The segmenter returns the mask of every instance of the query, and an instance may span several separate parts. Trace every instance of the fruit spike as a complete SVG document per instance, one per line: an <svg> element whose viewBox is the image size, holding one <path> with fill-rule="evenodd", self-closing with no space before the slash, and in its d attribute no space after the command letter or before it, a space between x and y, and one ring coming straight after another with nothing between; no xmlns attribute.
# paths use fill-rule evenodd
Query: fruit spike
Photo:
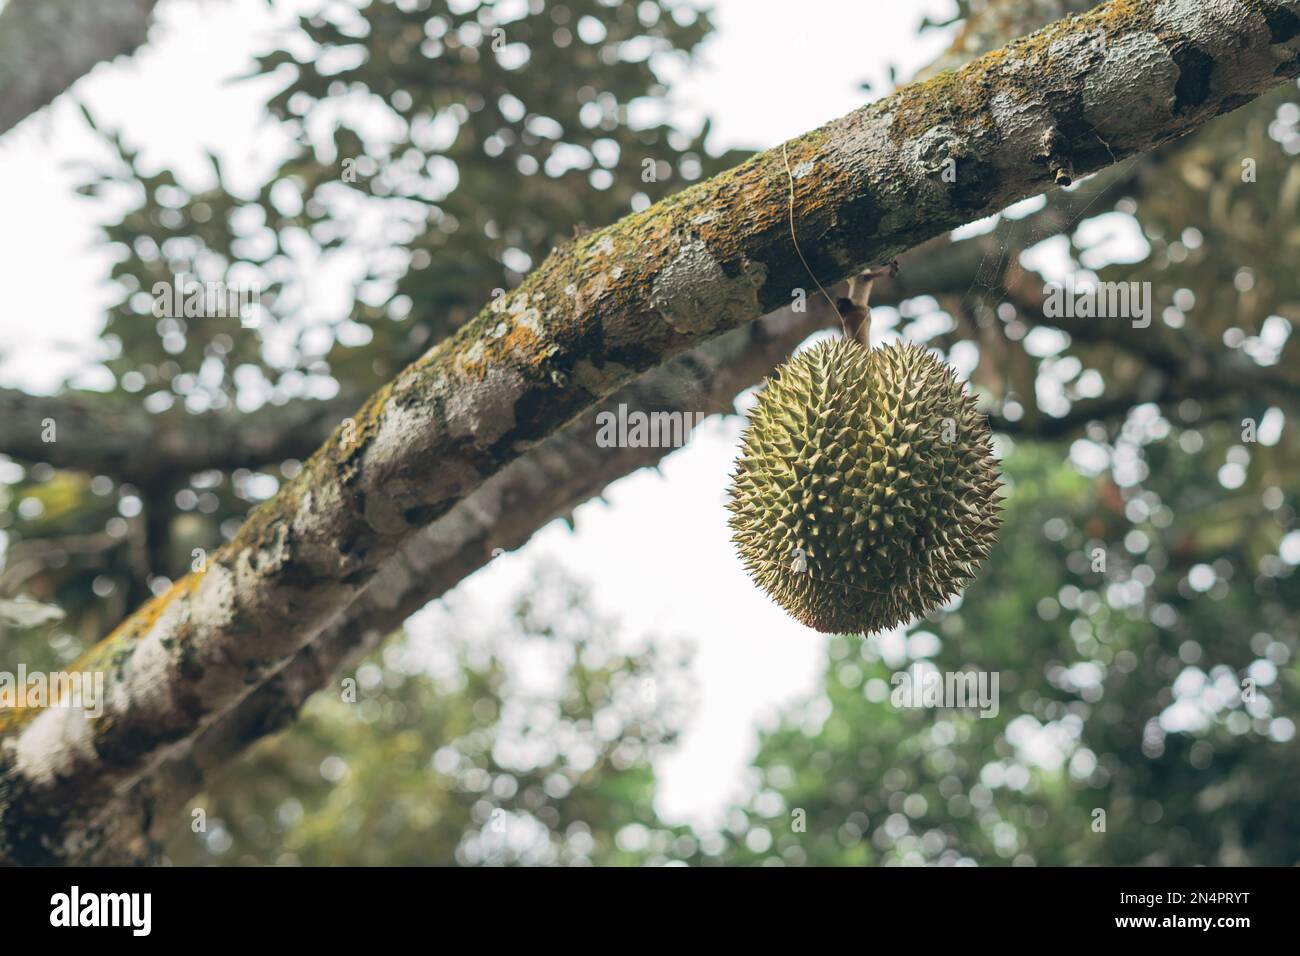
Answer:
<svg viewBox="0 0 1300 956"><path fill-rule="evenodd" d="M989 427L949 367L920 346L905 343L869 350L853 341L837 339L815 345L792 358L769 378L751 414L730 491L731 528L743 562L753 579L796 619L821 632L870 634L902 624L941 605L963 588L992 548L1000 524L999 469L991 448Z"/></svg>

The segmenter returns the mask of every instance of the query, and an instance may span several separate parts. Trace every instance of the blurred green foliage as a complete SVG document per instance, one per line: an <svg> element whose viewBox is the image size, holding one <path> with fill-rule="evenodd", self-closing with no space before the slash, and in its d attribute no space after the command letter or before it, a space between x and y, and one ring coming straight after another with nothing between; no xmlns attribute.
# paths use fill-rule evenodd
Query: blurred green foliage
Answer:
<svg viewBox="0 0 1300 956"><path fill-rule="evenodd" d="M531 590L516 599L504 629L485 628L472 607L448 616L437 640L404 639L390 643L335 686L316 695L292 730L266 742L228 772L179 825L166 850L177 864L227 863L376 864L630 864L654 857L621 849L614 834L654 819L652 759L673 742L693 693L684 657L658 646L626 651L616 646L617 623L592 614L588 594L560 574L544 572ZM696 844L682 831L659 851L693 852ZM478 620L479 627L453 623Z"/></svg>
<svg viewBox="0 0 1300 956"><path fill-rule="evenodd" d="M281 158L260 189L247 194L233 188L216 154L208 183L187 183L147 160L116 131L100 129L109 160L81 163L85 194L101 200L109 215L102 239L119 256L109 275L120 298L109 308L101 338L112 389L95 401L141 405L162 420L328 399L341 391L359 400L452 331L581 228L606 223L742 160L744 152L705 153L708 125L689 133L656 119L667 90L655 72L689 57L711 28L707 15L682 2L611 3L595 0L490 4L384 0L366 5L328 3L258 60L253 76L280 82L266 109L274 120L265 149ZM107 476L57 471L46 464L9 465L0 524L9 550L0 595L25 593L68 610L70 625L21 645L28 661L70 662L138 605L190 570L196 549L213 550L232 536L251 507L271 496L299 464L270 455L261 467L160 474L144 487ZM155 317L153 289L177 278L260 289L260 308L242 316Z"/></svg>
<svg viewBox="0 0 1300 956"><path fill-rule="evenodd" d="M1293 512L1261 509L1257 491L1242 489L1204 501L1215 478L1203 448L1191 454L1177 447L1191 432L1132 428L1111 454L1136 446L1161 463L1143 482L1121 489L1105 474L1085 479L1051 448L1020 447L1007 462L1011 491L1003 534L982 575L953 607L897 637L833 639L823 693L786 717L780 728L764 736L755 764L761 779L749 802L730 816L724 861L827 865L951 863L1042 865L1292 865L1300 860L1300 832L1290 783L1300 770L1295 720L1300 710L1300 574L1266 545L1261 558L1247 534L1226 545L1205 530L1226 519L1276 542ZM895 707L893 677L922 660L942 672L997 672L1001 697L997 713ZM1272 471L1269 500L1298 492L1295 470Z"/></svg>

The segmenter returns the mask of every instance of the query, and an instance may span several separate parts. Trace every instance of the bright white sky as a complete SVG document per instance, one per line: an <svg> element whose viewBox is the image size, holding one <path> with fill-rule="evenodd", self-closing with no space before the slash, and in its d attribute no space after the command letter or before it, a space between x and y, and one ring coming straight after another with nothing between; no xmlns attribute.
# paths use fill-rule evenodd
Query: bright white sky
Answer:
<svg viewBox="0 0 1300 956"><path fill-rule="evenodd" d="M771 720L782 706L815 690L827 640L790 619L751 584L733 555L722 502L742 423L736 418L706 422L687 447L666 459L662 473L640 472L608 488L606 498L578 509L576 534L557 521L518 554L505 556L463 584L458 594L493 606L515 593L539 562L556 562L590 583L599 606L618 616L628 634L687 638L694 647L700 706L680 747L661 765L661 811L670 817L709 824L738 790L760 724ZM891 62L904 79L946 46L946 33L916 34L922 16L948 14L952 0L914 0L910 3L851 0L716 0L717 33L707 46L700 69L677 81L673 101L677 121L692 125L705 114L714 119L712 148L769 146L840 115L865 102L858 83L868 79L881 91ZM77 173L65 163L100 155L75 106L66 98L0 139L0 271L8 307L0 317L0 384L47 391L93 356L109 290L104 284L110 262L95 240L95 207L73 193ZM201 182L207 171L204 148L220 153L235 185L260 183L271 166L277 140L260 109L266 87L224 81L247 70L249 56L291 11L313 9L319 0L280 1L272 12L263 0L164 0L152 41L138 57L101 67L74 88L107 126L119 128L150 162L173 169L183 181ZM417 615L412 628L433 627L437 613Z"/></svg>

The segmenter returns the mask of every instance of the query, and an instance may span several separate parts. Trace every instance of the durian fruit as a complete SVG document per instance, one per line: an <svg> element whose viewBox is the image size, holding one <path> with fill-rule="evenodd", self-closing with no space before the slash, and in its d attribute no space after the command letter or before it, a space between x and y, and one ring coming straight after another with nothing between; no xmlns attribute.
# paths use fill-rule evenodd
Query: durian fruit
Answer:
<svg viewBox="0 0 1300 956"><path fill-rule="evenodd" d="M869 634L899 625L944 603L971 580L978 564L987 557L1000 524L999 470L992 452L988 424L949 367L922 347L906 343L868 350L856 341L836 338L798 353L768 379L752 412L730 491L730 524L743 562L753 579L796 619L821 632Z"/></svg>

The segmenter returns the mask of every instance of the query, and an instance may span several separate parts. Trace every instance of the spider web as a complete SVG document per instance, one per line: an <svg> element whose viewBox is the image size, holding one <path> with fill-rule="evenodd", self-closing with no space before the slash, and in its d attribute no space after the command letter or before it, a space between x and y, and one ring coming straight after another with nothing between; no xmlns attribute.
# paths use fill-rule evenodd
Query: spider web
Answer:
<svg viewBox="0 0 1300 956"><path fill-rule="evenodd" d="M962 318L971 315L971 308L981 304L996 315L1000 305L1009 300L1002 279L1007 273L1013 255L1017 257L1043 241L1058 236L1066 237L1072 247L1074 230L1090 213L1101 214L1128 188L1128 171L1143 158L1138 156L1121 163L1107 143L1099 137L1113 164L1066 187L1040 193L1024 202L1041 197L1043 204L1021 217L1010 218L1005 213L1021 203L1013 204L987 218L993 222L988 230L954 241L949 248L957 248L966 242L981 242L994 247L981 255L965 291L955 308L932 310L948 313L956 327L943 350L950 363L952 348L959 342L972 340L984 351L976 337L961 329ZM1016 396L1014 384L1008 381L1008 387L995 404L999 411L1005 409L1008 400L1034 401L1034 395ZM1034 270L1017 263L1027 274L1038 275ZM1023 336L1009 344L1023 348ZM1114 177L1111 182L1098 181L1109 175ZM900 312L906 300L901 300L896 307ZM1059 216L1050 216L1054 207ZM1051 328L1050 321L1039 325Z"/></svg>

